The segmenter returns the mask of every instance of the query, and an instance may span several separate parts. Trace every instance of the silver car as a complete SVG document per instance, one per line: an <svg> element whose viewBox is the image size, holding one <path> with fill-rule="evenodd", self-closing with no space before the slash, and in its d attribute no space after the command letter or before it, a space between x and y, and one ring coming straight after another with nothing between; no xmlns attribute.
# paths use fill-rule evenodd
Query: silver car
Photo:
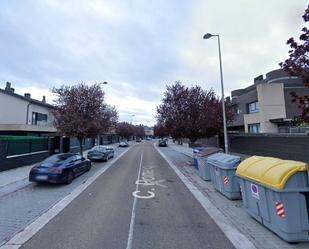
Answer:
<svg viewBox="0 0 309 249"><path fill-rule="evenodd" d="M128 147L129 145L130 144L126 141L122 141L119 143L119 147Z"/></svg>
<svg viewBox="0 0 309 249"><path fill-rule="evenodd" d="M109 161L107 160L114 157L114 150L113 148L101 145L96 145L98 146L94 146L87 154L87 158L92 161Z"/></svg>

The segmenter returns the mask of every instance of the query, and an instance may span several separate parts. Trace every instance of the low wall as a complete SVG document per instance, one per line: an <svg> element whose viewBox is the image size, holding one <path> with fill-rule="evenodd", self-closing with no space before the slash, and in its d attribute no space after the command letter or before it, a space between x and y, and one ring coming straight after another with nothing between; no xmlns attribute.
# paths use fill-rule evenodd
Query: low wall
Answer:
<svg viewBox="0 0 309 249"><path fill-rule="evenodd" d="M77 153L79 153L80 150L79 143L78 139L76 138L71 137L70 140L70 152ZM94 145L94 139L92 138L85 138L83 145L83 150L86 150L91 149Z"/></svg>
<svg viewBox="0 0 309 249"><path fill-rule="evenodd" d="M214 147L219 147L220 144L218 136L213 136L215 137L207 138L202 138L195 141L193 146L189 146L191 147L195 147L201 145L213 146ZM187 144L191 145L190 140L188 139L183 139L183 143L189 143Z"/></svg>
<svg viewBox="0 0 309 249"><path fill-rule="evenodd" d="M309 163L309 134L245 134L229 134L229 145L230 151L243 154L254 155L268 156L277 157L284 159L296 160L303 161Z"/></svg>
<svg viewBox="0 0 309 249"><path fill-rule="evenodd" d="M54 138L48 138L47 143L43 144L33 143L29 143L29 139L21 140L0 140L0 172L6 170L12 169L27 165L30 165L43 160L55 152L54 148ZM70 138L69 143L69 151L72 152L79 153L79 141L75 138ZM90 138L86 138L83 147L84 150L87 150L93 147L94 143L94 139ZM64 151L62 147L61 152Z"/></svg>
<svg viewBox="0 0 309 249"><path fill-rule="evenodd" d="M19 155L8 155L8 153L9 141L5 140L0 140L0 172L6 170L13 169L21 166L30 165L42 160L49 156L49 150L40 151L21 154Z"/></svg>

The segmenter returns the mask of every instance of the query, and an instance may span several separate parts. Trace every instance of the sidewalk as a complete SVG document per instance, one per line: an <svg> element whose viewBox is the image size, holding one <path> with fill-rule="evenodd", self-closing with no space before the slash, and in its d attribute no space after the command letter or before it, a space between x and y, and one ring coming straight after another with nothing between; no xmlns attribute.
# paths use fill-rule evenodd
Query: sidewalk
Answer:
<svg viewBox="0 0 309 249"><path fill-rule="evenodd" d="M244 235L259 249L302 249L309 248L309 243L290 244L282 240L275 234L249 216L246 211L241 200L232 201L227 199L216 190L211 182L208 182L201 179L198 172L194 167L188 165L176 165L177 167L182 173L204 196L206 198L220 211L227 221L239 230ZM193 156L192 148L190 148L186 145L178 145L171 142L168 146L174 150L192 158ZM241 155L242 158L249 157L246 155Z"/></svg>
<svg viewBox="0 0 309 249"><path fill-rule="evenodd" d="M13 169L0 172L0 188L1 188L7 185L23 180L28 177L29 172L31 168L34 164L33 165L29 165Z"/></svg>
<svg viewBox="0 0 309 249"><path fill-rule="evenodd" d="M183 143L183 145L179 145L175 143L171 142L169 142L169 145L176 146L175 148L178 148L176 149L179 153L180 152L190 157L193 157L193 148L190 148L187 143ZM236 155L236 156L240 156L241 160L243 160L251 156L252 155L248 155L239 153L230 152L229 154Z"/></svg>
<svg viewBox="0 0 309 249"><path fill-rule="evenodd" d="M36 163L34 164L28 165L0 172L0 191L1 193L1 189L8 185L27 179L29 174L30 170ZM118 143L114 144L106 145L114 148L118 146ZM89 150L85 150L84 152L83 150L83 156L86 157Z"/></svg>

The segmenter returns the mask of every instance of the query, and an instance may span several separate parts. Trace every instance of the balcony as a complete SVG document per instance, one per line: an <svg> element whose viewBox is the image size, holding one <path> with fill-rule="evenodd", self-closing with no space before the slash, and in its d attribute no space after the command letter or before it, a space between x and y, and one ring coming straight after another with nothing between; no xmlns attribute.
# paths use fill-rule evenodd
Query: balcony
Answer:
<svg viewBox="0 0 309 249"><path fill-rule="evenodd" d="M56 128L53 126L51 122L46 122L46 121L44 122L38 122L38 124L36 125L17 124L0 124L0 130L3 131L20 131L39 132L56 132Z"/></svg>

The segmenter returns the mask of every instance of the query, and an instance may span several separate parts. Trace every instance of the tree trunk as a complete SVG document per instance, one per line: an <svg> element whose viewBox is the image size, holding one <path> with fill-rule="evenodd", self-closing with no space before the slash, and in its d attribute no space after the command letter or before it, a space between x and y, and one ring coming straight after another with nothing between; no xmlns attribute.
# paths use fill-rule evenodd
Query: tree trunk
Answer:
<svg viewBox="0 0 309 249"><path fill-rule="evenodd" d="M81 138L77 139L79 140L80 154L82 157L83 155L83 148L82 141L83 143L83 138L79 139Z"/></svg>
<svg viewBox="0 0 309 249"><path fill-rule="evenodd" d="M196 138L189 138L190 143L194 144L197 140Z"/></svg>

